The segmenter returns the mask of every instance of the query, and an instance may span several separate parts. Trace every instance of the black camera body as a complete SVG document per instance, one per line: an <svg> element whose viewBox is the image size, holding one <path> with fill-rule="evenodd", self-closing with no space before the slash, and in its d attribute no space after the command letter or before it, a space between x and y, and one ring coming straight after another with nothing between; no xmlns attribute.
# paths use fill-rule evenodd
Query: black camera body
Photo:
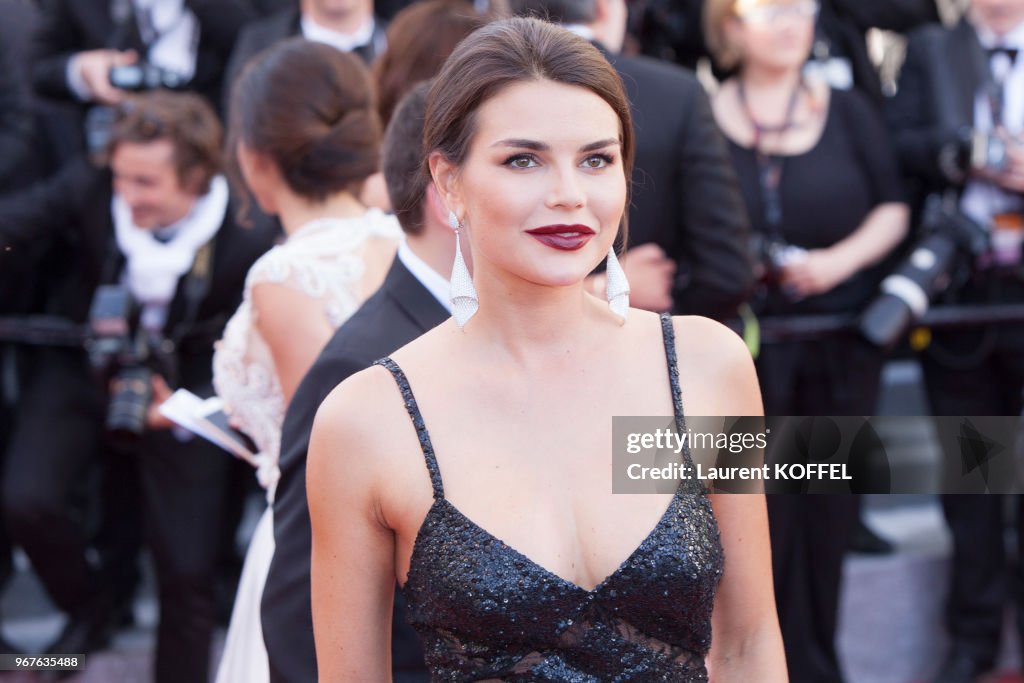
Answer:
<svg viewBox="0 0 1024 683"><path fill-rule="evenodd" d="M1009 150L1011 146L1018 143L1002 135L968 128L964 128L956 132L955 138L941 147L938 156L938 167L947 179L956 184L964 183L973 171L980 171L992 176L998 176L1008 169L1010 161Z"/></svg>
<svg viewBox="0 0 1024 683"><path fill-rule="evenodd" d="M140 438L146 430L146 419L152 400L152 378L156 374L172 378L174 369L173 355L167 352L169 344L161 336L133 328L132 319L136 306L125 287L118 285L105 285L99 287L93 299L89 317L91 336L87 343L91 364L101 379L109 384L110 393L105 422L106 432L117 441L130 444Z"/></svg>
<svg viewBox="0 0 1024 683"><path fill-rule="evenodd" d="M187 85L189 79L177 73L144 61L133 64L111 67L109 74L109 81L112 86L127 91L137 92L160 89L181 90Z"/></svg>
<svg viewBox="0 0 1024 683"><path fill-rule="evenodd" d="M914 323L925 315L933 299L950 285L959 266L988 250L990 239L987 229L959 211L955 197L934 195L928 198L922 217L922 237L913 245L908 255L880 284L880 294L863 312L859 321L860 333L872 343L883 348L891 348L906 334Z"/></svg>

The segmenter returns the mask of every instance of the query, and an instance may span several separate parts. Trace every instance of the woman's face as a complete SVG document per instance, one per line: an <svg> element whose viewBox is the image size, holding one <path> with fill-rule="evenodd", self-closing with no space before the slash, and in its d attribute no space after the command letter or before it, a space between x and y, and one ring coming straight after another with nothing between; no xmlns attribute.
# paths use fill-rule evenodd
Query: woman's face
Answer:
<svg viewBox="0 0 1024 683"><path fill-rule="evenodd" d="M800 69L809 56L813 44L815 23L818 7L816 0L779 0L766 2L762 0L737 0L735 7L737 17L729 19L728 31L732 42L740 48L743 64L778 70Z"/></svg>
<svg viewBox="0 0 1024 683"><path fill-rule="evenodd" d="M499 279L516 278L547 286L565 286L581 282L606 255L618 231L626 200L626 184L620 142L620 121L611 107L600 97L587 89L544 80L514 83L486 101L476 112L476 130L463 165L456 169L436 153L431 160L432 171L445 202L463 221L471 243L475 280L486 271Z"/></svg>

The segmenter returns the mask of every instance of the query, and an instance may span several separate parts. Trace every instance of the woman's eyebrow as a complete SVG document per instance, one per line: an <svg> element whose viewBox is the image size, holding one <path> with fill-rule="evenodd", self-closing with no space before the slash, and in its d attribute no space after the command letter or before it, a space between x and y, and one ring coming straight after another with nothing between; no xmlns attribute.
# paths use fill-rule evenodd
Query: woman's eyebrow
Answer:
<svg viewBox="0 0 1024 683"><path fill-rule="evenodd" d="M533 140L513 138L500 140L492 144L491 147L512 147L529 149L535 151L550 151L550 146L542 142ZM581 147L579 152L586 152L611 146L621 144L618 139L611 138L590 143Z"/></svg>
<svg viewBox="0 0 1024 683"><path fill-rule="evenodd" d="M496 142L491 145L493 147L512 147L529 149L535 151L547 151L551 148L545 143L527 139L504 139Z"/></svg>
<svg viewBox="0 0 1024 683"><path fill-rule="evenodd" d="M579 149L580 152L587 152L615 145L619 145L622 143L617 139L611 138L587 144Z"/></svg>

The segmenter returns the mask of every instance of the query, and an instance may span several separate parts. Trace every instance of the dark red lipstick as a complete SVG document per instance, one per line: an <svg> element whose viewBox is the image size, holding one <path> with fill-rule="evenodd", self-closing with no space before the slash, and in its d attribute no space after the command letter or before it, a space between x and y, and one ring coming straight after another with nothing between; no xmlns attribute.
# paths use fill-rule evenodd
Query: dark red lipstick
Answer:
<svg viewBox="0 0 1024 683"><path fill-rule="evenodd" d="M562 251L574 251L580 249L594 236L595 232L585 225L577 224L573 225L553 225L545 226L526 231L526 232L545 245Z"/></svg>

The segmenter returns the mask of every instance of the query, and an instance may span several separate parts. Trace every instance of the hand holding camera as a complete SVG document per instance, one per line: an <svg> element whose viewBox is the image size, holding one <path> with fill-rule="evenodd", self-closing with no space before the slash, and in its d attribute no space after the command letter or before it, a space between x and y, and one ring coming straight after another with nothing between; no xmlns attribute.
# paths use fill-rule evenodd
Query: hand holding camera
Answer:
<svg viewBox="0 0 1024 683"><path fill-rule="evenodd" d="M1024 144L1019 140L1015 138L1011 138L1007 144L1007 157L1008 163L1002 174L997 181L999 185L1008 190L1020 193L1024 193Z"/></svg>
<svg viewBox="0 0 1024 683"><path fill-rule="evenodd" d="M173 424L158 412L160 405L172 395L165 378L175 376L175 360L166 338L134 328L133 321L137 307L126 288L119 285L103 285L97 289L90 312L90 325L93 335L88 344L91 362L101 377L106 378L110 396L106 420L106 430L114 439L127 443L137 440L146 430L171 428Z"/></svg>
<svg viewBox="0 0 1024 683"><path fill-rule="evenodd" d="M110 106L120 103L126 97L126 92L111 83L110 75L113 69L135 64L139 58L135 51L120 51L112 49L100 49L81 52L73 57L74 61L72 66L78 73L89 92L93 101L102 104Z"/></svg>
<svg viewBox="0 0 1024 683"><path fill-rule="evenodd" d="M152 396L146 417L146 427L150 430L164 430L173 428L176 424L168 419L160 412L160 408L163 403L170 398L173 392L162 376L158 374L154 374L151 379L151 386Z"/></svg>
<svg viewBox="0 0 1024 683"><path fill-rule="evenodd" d="M971 137L969 159L971 169L974 174L991 182L1008 191L1020 193L1024 192L1024 141L1001 128L992 133L974 132Z"/></svg>

